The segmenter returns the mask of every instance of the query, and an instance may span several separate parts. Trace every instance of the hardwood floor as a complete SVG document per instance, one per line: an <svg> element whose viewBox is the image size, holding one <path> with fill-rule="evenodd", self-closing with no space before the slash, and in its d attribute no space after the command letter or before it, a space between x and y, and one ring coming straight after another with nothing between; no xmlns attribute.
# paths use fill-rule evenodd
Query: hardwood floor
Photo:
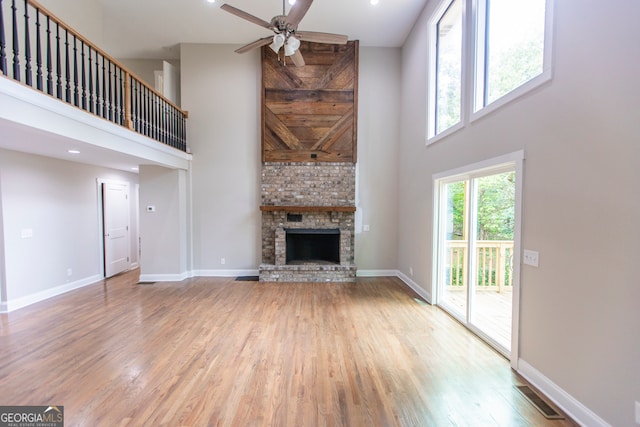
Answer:
<svg viewBox="0 0 640 427"><path fill-rule="evenodd" d="M278 284L236 281L218 278L196 278L177 283L138 284L136 271L0 316L0 405L64 405L65 426L489 426L573 426L572 421L548 421L512 387L522 383L510 369L506 361L441 310L414 300L415 295L396 278L360 278L356 284Z"/></svg>

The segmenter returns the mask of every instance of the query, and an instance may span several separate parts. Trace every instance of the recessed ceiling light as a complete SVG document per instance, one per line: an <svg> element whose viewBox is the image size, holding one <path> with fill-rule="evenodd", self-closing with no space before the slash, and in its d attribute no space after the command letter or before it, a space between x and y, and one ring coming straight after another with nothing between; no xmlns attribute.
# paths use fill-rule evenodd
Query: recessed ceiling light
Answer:
<svg viewBox="0 0 640 427"><path fill-rule="evenodd" d="M208 3L215 3L215 0L207 0Z"/></svg>
<svg viewBox="0 0 640 427"><path fill-rule="evenodd" d="M136 171L140 170L139 169L138 167L131 167L131 170Z"/></svg>
<svg viewBox="0 0 640 427"><path fill-rule="evenodd" d="M288 0L288 3L291 5L295 4L296 0Z"/></svg>
<svg viewBox="0 0 640 427"><path fill-rule="evenodd" d="M379 2L379 0L370 0L370 4L373 5L377 5Z"/></svg>
<svg viewBox="0 0 640 427"><path fill-rule="evenodd" d="M72 150L68 150L68 153L73 154L80 154L80 151L71 149Z"/></svg>

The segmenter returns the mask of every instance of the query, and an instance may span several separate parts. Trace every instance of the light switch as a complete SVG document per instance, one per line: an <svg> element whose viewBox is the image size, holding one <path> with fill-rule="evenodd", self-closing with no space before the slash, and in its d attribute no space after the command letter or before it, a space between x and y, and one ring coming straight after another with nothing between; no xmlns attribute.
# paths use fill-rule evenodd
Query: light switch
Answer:
<svg viewBox="0 0 640 427"><path fill-rule="evenodd" d="M32 238L33 236L33 230L31 229L22 229L21 232L21 236L23 239Z"/></svg>
<svg viewBox="0 0 640 427"><path fill-rule="evenodd" d="M538 251L528 250L524 250L523 258L523 262L524 264L536 267L540 266L539 265L539 253Z"/></svg>

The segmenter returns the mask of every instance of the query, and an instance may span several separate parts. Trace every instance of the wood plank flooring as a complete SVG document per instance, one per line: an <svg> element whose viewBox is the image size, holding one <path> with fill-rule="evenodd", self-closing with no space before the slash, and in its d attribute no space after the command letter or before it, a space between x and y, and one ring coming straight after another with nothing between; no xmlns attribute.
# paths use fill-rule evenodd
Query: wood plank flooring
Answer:
<svg viewBox="0 0 640 427"><path fill-rule="evenodd" d="M438 308L417 302L413 293L396 278L361 278L353 284L272 284L216 278L196 278L177 283L139 285L136 271L0 316L0 405L65 405L65 426L555 426L573 426L572 421L548 421L512 386L523 382L511 371L508 362Z"/></svg>

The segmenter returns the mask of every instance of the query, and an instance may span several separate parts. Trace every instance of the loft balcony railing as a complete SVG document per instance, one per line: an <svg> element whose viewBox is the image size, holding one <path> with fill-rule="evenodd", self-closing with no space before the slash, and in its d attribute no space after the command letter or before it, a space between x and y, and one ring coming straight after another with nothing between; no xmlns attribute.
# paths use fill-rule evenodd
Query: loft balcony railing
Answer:
<svg viewBox="0 0 640 427"><path fill-rule="evenodd" d="M56 98L66 103L182 151L186 151L186 121L188 114L143 81L116 60L75 31L34 0L0 1L0 70L1 74Z"/></svg>

